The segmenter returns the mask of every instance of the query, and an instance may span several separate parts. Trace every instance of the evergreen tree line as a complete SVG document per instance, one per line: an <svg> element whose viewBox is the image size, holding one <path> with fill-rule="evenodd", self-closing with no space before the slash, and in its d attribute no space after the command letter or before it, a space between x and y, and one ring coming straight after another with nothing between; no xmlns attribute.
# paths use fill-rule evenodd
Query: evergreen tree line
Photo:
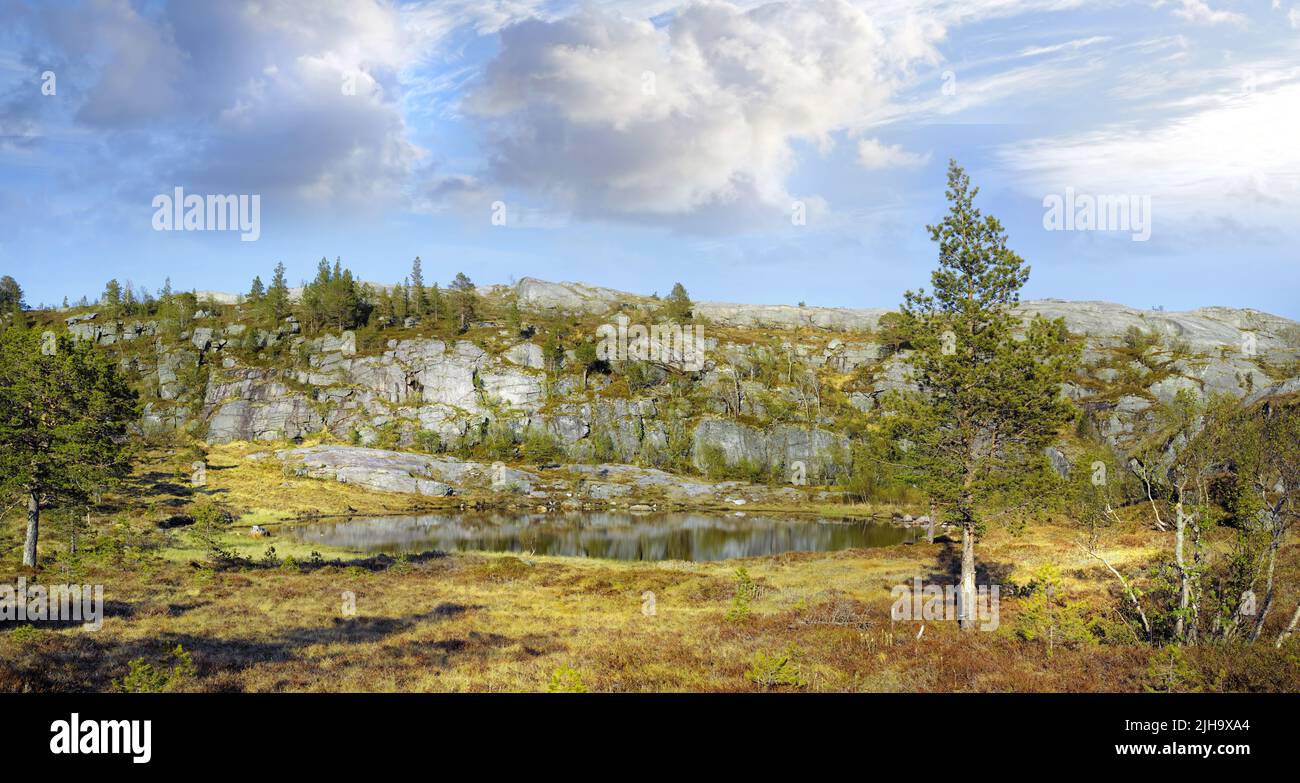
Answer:
<svg viewBox="0 0 1300 783"><path fill-rule="evenodd" d="M379 288L360 282L338 257L332 264L323 257L318 264L316 276L304 285L296 301L291 295L284 264L278 262L267 284L258 274L240 303L241 314L268 325L280 322L293 315L308 331L401 327L411 320L446 327L463 334L480 315L481 305L475 284L463 273L457 273L444 290L437 282L425 283L420 257L415 257L410 274L395 286ZM128 281L110 280L95 303L83 297L71 306L96 307L108 318L153 317L173 320L183 327L200 311L217 312L220 305L191 291L174 292L169 278L155 294ZM10 276L0 277L0 315L25 309L21 288ZM64 307L70 306L65 297Z"/></svg>
<svg viewBox="0 0 1300 783"><path fill-rule="evenodd" d="M359 282L337 257L332 266L324 257L320 260L315 278L304 286L297 304L291 301L283 264L277 264L269 286L264 284L260 276L255 277L243 303L245 310L264 320L277 322L294 314L308 330L402 327L413 319L417 322L448 326L458 332L465 332L477 317L481 308L475 285L464 273L458 273L444 291L436 282L425 285L421 259L415 257L411 272L402 282L388 288L378 288Z"/></svg>

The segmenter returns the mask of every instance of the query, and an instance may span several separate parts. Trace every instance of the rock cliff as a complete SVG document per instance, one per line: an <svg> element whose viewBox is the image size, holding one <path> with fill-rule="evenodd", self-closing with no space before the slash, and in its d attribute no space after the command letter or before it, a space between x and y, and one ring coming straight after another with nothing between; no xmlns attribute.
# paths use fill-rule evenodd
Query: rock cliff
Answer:
<svg viewBox="0 0 1300 783"><path fill-rule="evenodd" d="M90 311L66 318L67 332L122 353L122 363L139 377L146 401L141 426L149 434L185 429L208 441L293 441L324 431L357 445L450 450L502 436L519 445L540 431L567 460L744 469L754 478L763 471L787 471L802 462L811 482L833 474L835 458L850 447L845 428L874 409L882 393L909 385L905 354L887 348L880 329L885 310L704 303L694 305L695 319L704 323L708 361L684 383L652 362L634 379L579 369L573 351L546 353L544 328L510 329L491 319L462 337L424 336L417 328L377 334L363 351L353 331L308 338L292 317L272 329L239 322L237 316L201 313L182 331L151 321L114 321ZM1297 390L1300 326L1291 320L1251 310L1208 308L1187 312L1145 311L1108 303L1043 300L1022 303L1020 314L1063 318L1072 332L1085 338L1084 367L1064 391L1086 409L1098 432L1121 449L1147 427L1154 407L1181 392L1255 397ZM583 328L619 313L646 313L658 304L652 298L576 283L553 283L527 278L512 286L487 289L484 295L539 323ZM417 470L389 472L357 468L370 484L437 495L452 483L426 459ZM340 467L305 459L303 469L339 476Z"/></svg>

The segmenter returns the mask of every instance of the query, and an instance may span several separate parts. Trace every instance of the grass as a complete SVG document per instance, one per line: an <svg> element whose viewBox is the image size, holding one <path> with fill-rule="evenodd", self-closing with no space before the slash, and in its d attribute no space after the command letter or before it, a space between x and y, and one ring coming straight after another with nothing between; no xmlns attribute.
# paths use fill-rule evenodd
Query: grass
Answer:
<svg viewBox="0 0 1300 783"><path fill-rule="evenodd" d="M1073 545L1080 532L1060 518L1038 522L1018 536L995 527L978 543L982 578L1004 585L998 631L967 635L944 623L892 622L890 589L917 577L952 584L958 560L953 542L824 553L798 553L717 563L637 563L507 554L424 554L392 559L294 541L285 535L253 539L251 525L271 528L317 516L407 514L455 507L474 498L414 498L285 474L276 459L248 459L277 445L239 443L210 447L206 488L191 490L185 476L192 452L148 451L124 489L107 499L108 513L93 520L100 536L73 562L54 514L43 533L43 580L104 584L108 606L101 632L0 623L0 691L112 690L135 672L173 672L178 647L193 665L157 687L199 691L1043 691L1142 690L1159 686L1160 651L1125 636L1117 582L1103 566ZM1281 652L1268 644L1188 648L1176 689L1300 691L1299 637ZM1016 593L1048 562L1060 570L1068 594L1113 631L1099 645L1054 648L1018 638L1013 631L1024 600ZM1133 344L1111 349L1099 366L1119 371L1115 382L1081 379L1102 401L1145 392L1150 383L1170 376L1176 352L1148 352L1150 338L1136 334ZM1107 532L1103 555L1131 578L1169 552L1170 535L1132 524ZM208 499L234 517L216 543L249 563L221 569L210 564L208 547L191 528L159 529L156 522ZM793 508L749 502L745 513L779 512L855 519L927 512L915 507L813 502ZM1266 640L1295 606L1300 556L1294 536L1280 552L1277 601ZM0 518L0 585L33 572L18 565L23 522L17 511ZM535 342L564 331L564 348L590 338L604 317L527 316L539 330ZM859 425L862 417L836 393L862 384L867 370L845 375L825 366L816 372L843 424ZM869 341L881 335L798 328L782 331L779 338L821 349L832 339ZM707 334L721 343L764 348L773 342L766 331L706 324ZM499 324L437 339L469 339L498 352L520 339ZM383 351L386 341L431 334L423 327L359 333L359 356ZM586 399L629 395L626 378L616 375L604 391L583 394ZM632 322L653 322L658 304L637 298ZM153 341L139 340L113 350L152 351ZM266 366L287 366L291 357L271 351ZM488 302L483 317L502 321L501 306ZM41 324L56 324L70 313L42 313ZM646 592L654 593L654 613L646 613ZM273 546L277 561L263 559Z"/></svg>
<svg viewBox="0 0 1300 783"><path fill-rule="evenodd" d="M946 542L819 554L800 553L715 563L641 563L503 554L427 554L395 559L324 550L322 563L280 537L239 544L256 561L269 542L300 563L296 568L255 564L233 569L212 568L184 530L158 532L137 518L137 549L86 557L77 574L79 581L104 584L109 614L97 634L74 629L0 630L0 690L110 690L142 660L165 670L178 644L191 656L195 671L168 684L170 689L206 691L540 691L584 688L593 691L1055 691L1142 690L1150 684L1154 648L1111 642L1085 648L1057 647L1050 658L1042 644L1019 640L1012 631L1020 599L1005 595L999 631L964 636L950 623L919 623L890 621L891 587L918 577L951 583L957 549ZM1071 544L1078 532L1066 526L1040 525L1019 536L995 529L979 544L985 571L1004 585L1024 585L1039 563L1059 566L1069 590L1100 614L1118 605L1111 576ZM1296 690L1300 684L1295 648L1280 653L1267 645L1231 652L1217 648L1188 650L1190 688L1211 684L1229 689ZM1105 552L1117 567L1132 570L1166 547L1165 535L1133 526L1112 534ZM730 618L742 565L752 583L745 588L748 612ZM295 502L314 509L361 499L352 495L320 499L314 493ZM241 499L250 489L222 478L214 485ZM1285 584L1294 584L1295 545L1287 547ZM12 515L2 530L6 541L17 540L21 525ZM0 572L16 571L12 554L0 561ZM655 594L653 615L643 612L647 590ZM1295 597L1284 592L1281 605L1293 605Z"/></svg>
<svg viewBox="0 0 1300 783"><path fill-rule="evenodd" d="M1110 572L1075 546L1081 532L1059 516L1033 524L1019 535L995 526L979 542L981 578L1003 585L1000 628L967 636L950 623L893 622L891 588L920 576L928 583L954 583L959 549L953 541L826 553L796 553L715 563L642 563L510 554L422 554L392 559L300 542L283 535L253 539L251 524L272 528L317 515L402 514L445 507L447 502L367 491L351 485L285 475L275 459L248 459L269 446L236 443L208 450L208 486L196 492L180 479L193 453L146 453L124 490L106 500L113 514L93 520L99 535L83 537L81 558L69 561L56 515L51 515L42 544L44 580L103 584L108 608L102 631L0 624L0 691L112 690L135 670L173 672L177 646L190 656L194 672L167 678L167 689L206 691L555 691L1047 691L1142 690L1153 686L1160 650L1136 642L1117 615L1124 601ZM1294 641L1288 648L1224 646L1189 649L1179 688L1300 691L1300 654ZM1069 595L1109 629L1101 644L1048 649L1014 634L1023 588L1046 562L1058 567ZM1170 536L1133 522L1107 531L1102 552L1111 563L1132 577L1169 552ZM206 499L233 513L234 523L217 537L222 548L248 560L243 566L215 567L193 526L161 530L156 521ZM1292 538L1280 553L1278 582L1282 587L1266 639L1294 606L1300 575L1300 547ZM830 517L867 517L920 509L809 504L795 509L748 504L745 512L813 513ZM0 584L33 573L19 567L16 545L0 553ZM0 542L21 542L21 513L0 518ZM742 612L735 611L741 567L747 574ZM1207 543L1222 550L1229 542L1225 530ZM646 591L654 593L654 614L644 612Z"/></svg>

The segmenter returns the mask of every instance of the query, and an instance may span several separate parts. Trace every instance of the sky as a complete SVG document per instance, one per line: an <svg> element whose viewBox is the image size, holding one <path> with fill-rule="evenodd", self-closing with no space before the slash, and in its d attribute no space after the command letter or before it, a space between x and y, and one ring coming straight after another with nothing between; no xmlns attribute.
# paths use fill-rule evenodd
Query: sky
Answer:
<svg viewBox="0 0 1300 783"><path fill-rule="evenodd" d="M97 296L111 277L147 288L241 291L283 261L292 284L311 277L320 258L339 259L365 281L398 282L420 255L426 280L445 283L462 270L479 284L508 283L527 276L663 294L680 280L697 300L863 307L896 307L905 290L927 285L938 254L925 227L943 217L947 161L958 160L981 190L976 204L1003 221L1014 249L1033 267L1024 298L1103 299L1142 308L1249 307L1300 319L1300 0L804 0L797 2L566 2L522 0L176 2L119 0L34 3L0 0L0 272L17 278L30 305ZM257 230L162 230L158 197L187 194L257 197ZM1109 203L1090 224L1084 217L1089 201Z"/></svg>

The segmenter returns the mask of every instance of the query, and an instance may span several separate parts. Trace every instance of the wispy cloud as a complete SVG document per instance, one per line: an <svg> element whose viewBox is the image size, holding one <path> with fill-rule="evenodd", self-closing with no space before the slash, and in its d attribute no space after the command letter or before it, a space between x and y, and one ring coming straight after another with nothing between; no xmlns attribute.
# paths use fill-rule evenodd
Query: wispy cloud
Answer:
<svg viewBox="0 0 1300 783"><path fill-rule="evenodd" d="M1034 196L1060 192L1065 186L1090 193L1151 195L1157 221L1191 234L1217 231L1226 225L1256 231L1282 228L1294 234L1294 205L1300 202L1300 151L1294 143L1294 129L1300 121L1300 82L1293 79L1281 85L1225 96L1185 116L1139 129L1117 123L1094 131L1039 139L1002 146L998 158L1020 173L1022 186Z"/></svg>
<svg viewBox="0 0 1300 783"><path fill-rule="evenodd" d="M1202 24L1223 24L1244 25L1247 21L1245 16L1236 12L1212 9L1205 0L1179 0L1180 6L1173 11L1174 15L1191 22Z"/></svg>
<svg viewBox="0 0 1300 783"><path fill-rule="evenodd" d="M1110 36L1093 36L1051 45L1025 48L1021 52L1021 56L1030 57L1060 52L1066 50L1076 50L1113 40Z"/></svg>
<svg viewBox="0 0 1300 783"><path fill-rule="evenodd" d="M858 149L858 160L860 164L869 169L906 168L912 168L926 164L930 159L930 153L915 153L907 151L900 145L886 145L875 138L859 140Z"/></svg>

